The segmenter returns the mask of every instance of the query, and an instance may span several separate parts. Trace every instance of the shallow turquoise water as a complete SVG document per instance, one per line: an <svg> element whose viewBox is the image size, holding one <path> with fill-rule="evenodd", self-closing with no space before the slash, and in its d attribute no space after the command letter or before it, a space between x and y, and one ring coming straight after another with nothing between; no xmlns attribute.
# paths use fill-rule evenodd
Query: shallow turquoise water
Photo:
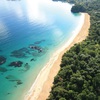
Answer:
<svg viewBox="0 0 100 100"><path fill-rule="evenodd" d="M80 13L75 15L70 12L72 5L65 3L57 2L53 2L49 0L36 0L38 1L32 0L18 0L14 1L0 0L0 56L2 56L6 58L6 62L4 64L0 65L0 100L23 100L24 97L27 92L30 88L33 82L36 78L40 70L42 69L52 56L54 52L62 46L73 34L73 30L80 24L81 17ZM12 62L17 62L15 61L19 61L23 62L22 66L18 67L10 66L8 65Z"/></svg>

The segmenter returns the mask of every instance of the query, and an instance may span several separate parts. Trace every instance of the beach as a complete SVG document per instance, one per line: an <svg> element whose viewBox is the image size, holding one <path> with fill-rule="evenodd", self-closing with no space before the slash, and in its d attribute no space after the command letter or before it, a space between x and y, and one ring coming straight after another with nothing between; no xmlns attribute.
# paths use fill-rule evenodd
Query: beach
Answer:
<svg viewBox="0 0 100 100"><path fill-rule="evenodd" d="M70 40L68 40L67 44L66 44L60 49L56 52L55 53L47 64L43 68L40 72L32 86L28 92L25 96L25 100L46 100L48 98L49 94L50 91L53 84L54 78L57 74L60 69L61 60L64 53L68 50L75 44L83 41L88 36L89 30L88 30L90 26L90 16L86 13L84 14L83 15L84 19L82 23L81 21L81 25L73 31L75 33Z"/></svg>

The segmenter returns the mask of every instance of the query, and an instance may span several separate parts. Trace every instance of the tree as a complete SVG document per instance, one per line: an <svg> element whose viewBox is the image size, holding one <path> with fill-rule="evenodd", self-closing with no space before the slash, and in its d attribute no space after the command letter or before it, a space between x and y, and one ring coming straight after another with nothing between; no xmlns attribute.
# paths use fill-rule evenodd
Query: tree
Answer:
<svg viewBox="0 0 100 100"><path fill-rule="evenodd" d="M81 5L76 5L72 7L71 12L75 13L84 12L87 10Z"/></svg>

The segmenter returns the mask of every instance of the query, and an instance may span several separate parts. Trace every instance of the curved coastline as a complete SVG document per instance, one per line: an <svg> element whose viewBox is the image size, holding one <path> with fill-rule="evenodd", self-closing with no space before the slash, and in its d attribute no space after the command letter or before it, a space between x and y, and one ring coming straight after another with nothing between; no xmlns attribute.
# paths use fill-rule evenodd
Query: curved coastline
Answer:
<svg viewBox="0 0 100 100"><path fill-rule="evenodd" d="M60 68L61 59L63 54L68 50L76 43L78 43L84 40L88 35L88 30L90 26L90 19L89 15L85 13L86 14L82 14L82 19L80 23L80 25L78 25L78 26L73 32L73 36L69 39L65 45L64 45L58 50L57 51L52 57L46 65L47 66L44 66L42 70L40 72L32 86L28 92L25 96L25 100L46 100L46 99L49 95L49 93L53 84L52 85L55 76L56 76Z"/></svg>

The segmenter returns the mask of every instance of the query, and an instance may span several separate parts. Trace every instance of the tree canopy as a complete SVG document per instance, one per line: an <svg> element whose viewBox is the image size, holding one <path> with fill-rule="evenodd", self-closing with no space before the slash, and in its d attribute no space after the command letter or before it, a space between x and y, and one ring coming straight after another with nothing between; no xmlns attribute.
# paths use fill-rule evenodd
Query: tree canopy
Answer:
<svg viewBox="0 0 100 100"><path fill-rule="evenodd" d="M89 31L89 35L87 39L82 42L78 44L76 44L68 51L63 55L62 60L60 67L61 67L60 70L54 80L53 84L54 84L50 93L50 95L47 100L100 100L100 0L66 0L69 2L75 2L75 5L81 5L81 7L84 7L86 11L85 12L89 13L91 17L90 18L91 25ZM80 12L80 11L81 10L77 11Z"/></svg>
<svg viewBox="0 0 100 100"><path fill-rule="evenodd" d="M71 12L75 13L84 12L87 10L81 5L76 5L72 7Z"/></svg>

